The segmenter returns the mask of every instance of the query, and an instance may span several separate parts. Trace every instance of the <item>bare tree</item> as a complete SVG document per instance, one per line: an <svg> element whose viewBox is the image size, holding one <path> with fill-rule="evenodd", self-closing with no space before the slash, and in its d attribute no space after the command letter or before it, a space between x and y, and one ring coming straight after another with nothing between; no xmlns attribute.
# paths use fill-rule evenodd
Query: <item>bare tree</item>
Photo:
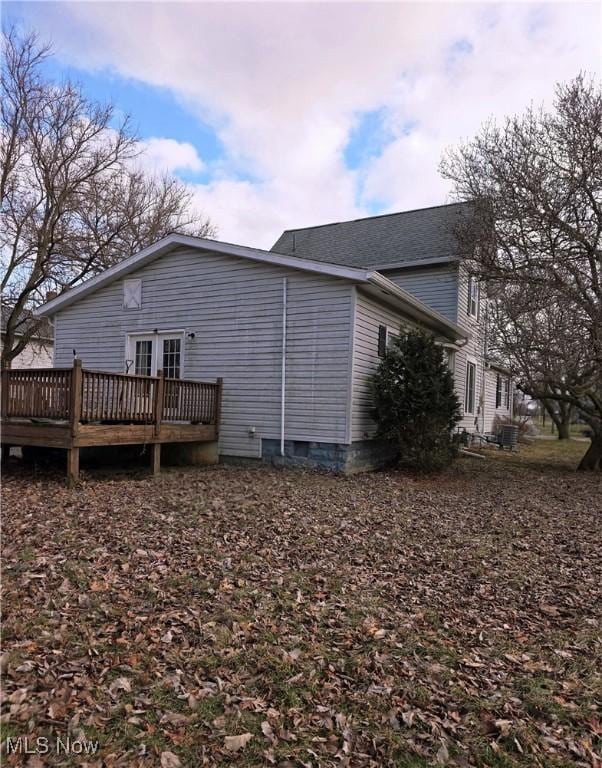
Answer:
<svg viewBox="0 0 602 768"><path fill-rule="evenodd" d="M147 177L135 161L141 149L127 117L115 126L113 106L89 102L79 87L69 82L55 84L43 76L43 65L51 50L40 44L35 34L21 39L13 30L3 35L0 122L0 254L2 266L2 303L9 310L2 353L2 364L8 367L38 330L28 311L43 302L48 291L61 292L174 231L207 237L215 235L211 223L193 211L190 191L173 176Z"/></svg>
<svg viewBox="0 0 602 768"><path fill-rule="evenodd" d="M496 357L510 359L514 372L518 374L522 390L533 397L536 391L542 406L556 427L559 439L568 439L570 435L570 425L574 410L566 384L586 389L596 384L591 379L591 369L587 363L587 349L579 340L578 311L568 308L566 304L551 300L547 293L534 285L530 291L518 290L512 286L506 286L505 290L494 293L490 315L492 322L489 344Z"/></svg>
<svg viewBox="0 0 602 768"><path fill-rule="evenodd" d="M581 76L557 89L553 112L530 108L524 115L508 119L501 127L489 122L473 140L447 153L441 164L442 175L453 182L458 200L473 200L472 213L461 220L457 233L470 270L485 282L496 306L498 339L503 355L510 363L524 391L543 402L556 404L554 408L573 407L589 423L593 437L580 469L602 469L602 92L599 86Z"/></svg>

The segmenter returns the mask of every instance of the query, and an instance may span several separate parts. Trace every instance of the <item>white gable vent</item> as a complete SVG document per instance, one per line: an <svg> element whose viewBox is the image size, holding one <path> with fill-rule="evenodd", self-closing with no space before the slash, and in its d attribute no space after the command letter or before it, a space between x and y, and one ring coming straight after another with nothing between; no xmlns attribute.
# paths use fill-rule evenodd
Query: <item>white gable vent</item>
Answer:
<svg viewBox="0 0 602 768"><path fill-rule="evenodd" d="M123 305L125 309L137 309L141 308L142 280L140 279L128 279L123 281Z"/></svg>

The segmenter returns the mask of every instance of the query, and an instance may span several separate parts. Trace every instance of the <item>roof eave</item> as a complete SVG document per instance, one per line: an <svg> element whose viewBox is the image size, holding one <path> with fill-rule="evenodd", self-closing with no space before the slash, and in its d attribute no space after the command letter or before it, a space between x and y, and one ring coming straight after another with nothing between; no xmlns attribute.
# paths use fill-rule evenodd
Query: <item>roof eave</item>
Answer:
<svg viewBox="0 0 602 768"><path fill-rule="evenodd" d="M123 277L177 247L184 246L253 260L278 266L361 282L366 279L366 270L310 260L273 252L184 235L170 235L163 239L65 293L37 308L35 314L39 316L51 316L82 298L117 279Z"/></svg>
<svg viewBox="0 0 602 768"><path fill-rule="evenodd" d="M437 330L453 340L467 341L470 336L468 332L435 310L432 310L411 294L398 286L379 272L377 271L368 274L368 282L375 286L385 295L393 297L402 303L406 312L417 321Z"/></svg>
<svg viewBox="0 0 602 768"><path fill-rule="evenodd" d="M454 255L438 257L423 259L416 259L399 262L394 262L374 265L372 268L380 272L421 267L435 266L443 264L455 264L461 261L461 257Z"/></svg>

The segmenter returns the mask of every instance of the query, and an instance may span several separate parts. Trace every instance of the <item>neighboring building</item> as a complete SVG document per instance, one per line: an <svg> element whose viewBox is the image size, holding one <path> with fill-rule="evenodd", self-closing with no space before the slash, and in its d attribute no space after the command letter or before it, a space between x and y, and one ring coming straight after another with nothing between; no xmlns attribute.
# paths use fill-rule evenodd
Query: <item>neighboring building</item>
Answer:
<svg viewBox="0 0 602 768"><path fill-rule="evenodd" d="M273 459L283 452L287 461L345 470L380 466L393 453L390 445L374 439L375 425L371 417L370 377L377 367L388 338L403 328L420 327L433 334L448 351L459 394L466 408L463 426L474 431L483 389L483 320L477 291L468 312L468 289L444 219L454 206L283 233L271 252L185 236L171 236L44 305L41 311L55 320L55 366L70 365L74 349L84 366L108 371L151 374L162 368L166 375L200 379L224 378L220 450L222 456Z"/></svg>
<svg viewBox="0 0 602 768"><path fill-rule="evenodd" d="M11 367L14 369L51 367L53 363L53 332L51 324L45 321L33 334L22 351L12 360ZM17 328L16 339L21 340L25 334L29 334L33 324L38 322L31 312L25 311L19 317ZM6 328L11 309L7 306L1 305L1 340L0 349L4 347Z"/></svg>

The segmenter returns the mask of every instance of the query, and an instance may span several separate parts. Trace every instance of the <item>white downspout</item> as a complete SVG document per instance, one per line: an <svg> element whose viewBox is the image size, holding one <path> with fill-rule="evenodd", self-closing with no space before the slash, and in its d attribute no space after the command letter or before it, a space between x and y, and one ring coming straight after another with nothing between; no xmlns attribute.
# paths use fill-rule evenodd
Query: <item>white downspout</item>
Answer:
<svg viewBox="0 0 602 768"><path fill-rule="evenodd" d="M281 421L280 444L280 455L285 456L285 410L286 388L286 353L287 331L287 278L284 276L282 287L283 292L282 303L282 343L281 376Z"/></svg>

